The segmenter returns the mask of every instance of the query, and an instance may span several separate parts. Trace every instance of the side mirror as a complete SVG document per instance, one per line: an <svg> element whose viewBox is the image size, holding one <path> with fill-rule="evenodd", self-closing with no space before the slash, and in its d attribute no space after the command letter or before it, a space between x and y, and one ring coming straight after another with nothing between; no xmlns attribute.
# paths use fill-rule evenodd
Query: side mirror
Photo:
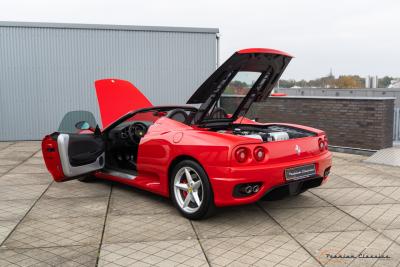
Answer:
<svg viewBox="0 0 400 267"><path fill-rule="evenodd" d="M85 121L80 121L75 124L75 128L79 130L90 130L91 128L89 123Z"/></svg>

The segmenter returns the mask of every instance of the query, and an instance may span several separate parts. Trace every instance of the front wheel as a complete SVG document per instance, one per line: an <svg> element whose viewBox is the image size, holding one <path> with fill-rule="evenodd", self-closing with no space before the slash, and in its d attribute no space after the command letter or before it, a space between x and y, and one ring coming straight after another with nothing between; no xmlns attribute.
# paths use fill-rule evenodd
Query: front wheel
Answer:
<svg viewBox="0 0 400 267"><path fill-rule="evenodd" d="M184 160L176 165L173 170L171 177L170 190L172 199L174 204L184 217L195 220L204 218L210 216L214 210L213 194L209 180L207 175L203 168L196 162L191 160Z"/></svg>

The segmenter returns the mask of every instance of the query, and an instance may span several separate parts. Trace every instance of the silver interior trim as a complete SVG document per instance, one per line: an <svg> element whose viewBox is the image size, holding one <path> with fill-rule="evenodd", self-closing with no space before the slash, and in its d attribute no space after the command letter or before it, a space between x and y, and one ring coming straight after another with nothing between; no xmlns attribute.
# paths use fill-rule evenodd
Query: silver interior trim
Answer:
<svg viewBox="0 0 400 267"><path fill-rule="evenodd" d="M104 152L97 158L95 162L86 165L80 166L71 166L68 155L69 138L69 134L60 134L57 139L59 153L62 166L63 172L66 177L72 177L80 175L104 168L105 162L105 154ZM100 164L100 160L102 157L102 164Z"/></svg>

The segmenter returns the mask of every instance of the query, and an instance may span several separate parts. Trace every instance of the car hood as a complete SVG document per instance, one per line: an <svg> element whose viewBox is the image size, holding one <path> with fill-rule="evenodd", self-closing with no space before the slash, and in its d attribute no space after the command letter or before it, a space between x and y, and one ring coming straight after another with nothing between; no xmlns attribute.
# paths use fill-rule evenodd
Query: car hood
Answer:
<svg viewBox="0 0 400 267"><path fill-rule="evenodd" d="M118 119L130 111L143 108L151 107L152 105L150 101L132 84L128 81L116 79L104 79L95 81L95 85L102 123L102 127L105 128Z"/></svg>
<svg viewBox="0 0 400 267"><path fill-rule="evenodd" d="M236 52L213 73L198 89L190 98L187 102L189 104L202 104L194 119L194 124L199 124L222 123L226 122L230 123L236 120L239 116L243 116L248 110L253 102L258 102L266 99L269 95L290 61L292 56L284 52L278 50L263 48L254 48L241 50ZM253 86L245 96L230 118L216 119L210 119L206 117L210 111L218 102L227 85L239 71L254 72L261 72L260 78L255 82Z"/></svg>

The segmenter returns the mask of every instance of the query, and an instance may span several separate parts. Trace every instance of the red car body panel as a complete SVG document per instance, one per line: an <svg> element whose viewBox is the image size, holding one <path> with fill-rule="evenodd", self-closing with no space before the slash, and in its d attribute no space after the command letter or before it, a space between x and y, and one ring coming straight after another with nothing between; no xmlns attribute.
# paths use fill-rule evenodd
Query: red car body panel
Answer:
<svg viewBox="0 0 400 267"><path fill-rule="evenodd" d="M145 119L153 122L138 145L137 160L137 176L133 179L126 179L102 170L94 172L97 177L127 184L168 197L170 193L170 187L169 176L174 163L180 160L189 158L198 162L204 169L210 181L216 206L223 206L245 204L257 201L274 187L287 184L285 177L285 169L310 164L315 164L316 175L322 178L324 183L327 179L327 171L331 166L331 154L327 148L327 139L324 131L305 126L285 123L270 123L262 124L241 116L235 117L233 123L252 125L273 125L277 124L304 130L316 134L312 136L272 142L265 142L261 140L231 133L222 133L210 130L197 124L185 124L166 117L155 114L139 114L139 119ZM111 125L129 111L153 106L150 102L137 88L127 81L115 79L108 79L95 82L103 126L104 130ZM50 135L44 138L42 144L43 155L48 169L58 183L68 178L64 176L56 140ZM262 147L266 153L265 158L261 161L257 161L251 153L245 162L238 162L235 157L235 153L238 148L244 148L253 153L257 147ZM241 183L261 183L261 187L258 192L246 197L236 197L233 193L235 187ZM280 56L285 60L289 60L293 56L278 50L258 48L239 50L236 54L256 54L263 53ZM213 82L209 78L202 86L195 96L191 98L192 103L198 103L206 98L203 93L209 89L205 87ZM288 61L280 67L282 72L287 65ZM257 64L252 64L248 68L259 68ZM321 149L320 142L324 142L325 146ZM269 83L271 90L274 84ZM84 130L84 134L92 134ZM260 95L259 99L265 96Z"/></svg>
<svg viewBox="0 0 400 267"><path fill-rule="evenodd" d="M293 58L293 56L285 52L279 50L267 48L247 48L249 49L244 49L237 51L237 53L242 54L262 53L269 54L275 54L287 56Z"/></svg>
<svg viewBox="0 0 400 267"><path fill-rule="evenodd" d="M63 172L61 163L59 155L58 145L56 140L55 140L49 135L43 139L42 144L42 150L43 158L45 159L45 163L48 170L53 177L56 182L60 182L64 180L65 176Z"/></svg>
<svg viewBox="0 0 400 267"><path fill-rule="evenodd" d="M245 204L257 201L271 188L286 183L284 176L285 169L311 163L316 163L317 174L325 179L324 172L331 164L331 154L328 150L320 151L318 145L318 140L323 138L324 132L310 127L302 127L308 130L313 130L319 134L313 137L266 143L250 138L228 134L221 136L221 134L203 129L197 129L167 118L160 118L154 125L150 127L145 137L141 140L138 155L138 177L133 180L127 180L105 174L97 171L96 176L135 186L164 196L169 196L169 168L174 160L182 157L194 159L202 165L208 175L214 192L214 201L216 206L224 206ZM233 156L234 148L246 146L251 150L258 146L264 147L267 152L267 156L261 163L251 159L245 163L237 163ZM241 198L235 198L232 193L235 186L242 183L250 183L253 182L261 182L262 186L259 192L249 197ZM293 153L296 145L300 145L302 149L300 156ZM298 126L290 124L284 124L290 126Z"/></svg>
<svg viewBox="0 0 400 267"><path fill-rule="evenodd" d="M97 80L95 83L96 92L101 116L103 129L105 128L125 114L129 111L153 106L152 105L151 102L132 84L128 81L116 79L104 79L102 80Z"/></svg>

